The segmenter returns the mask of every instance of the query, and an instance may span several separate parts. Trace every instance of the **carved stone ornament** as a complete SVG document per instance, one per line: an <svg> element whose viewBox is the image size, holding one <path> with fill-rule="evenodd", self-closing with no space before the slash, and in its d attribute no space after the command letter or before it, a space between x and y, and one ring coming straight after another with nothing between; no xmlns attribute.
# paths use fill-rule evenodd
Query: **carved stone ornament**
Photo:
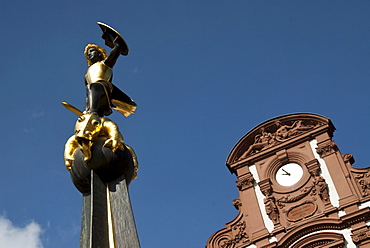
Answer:
<svg viewBox="0 0 370 248"><path fill-rule="evenodd" d="M362 196L365 197L370 195L370 174L369 172L367 173L355 174L355 176L354 176L357 182L357 185L359 188Z"/></svg>
<svg viewBox="0 0 370 248"><path fill-rule="evenodd" d="M261 191L265 197L264 200L265 209L266 213L273 222L274 224L275 225L279 223L279 210L277 206L275 197L273 195L273 190L271 184L271 182L269 178L263 180L258 183Z"/></svg>
<svg viewBox="0 0 370 248"><path fill-rule="evenodd" d="M281 208L285 207L286 202L287 203L291 203L296 202L300 200L304 197L308 195L312 190L314 187L314 185L309 186L305 187L301 190L301 192L297 194L292 196L289 194L281 197L277 199L277 205Z"/></svg>
<svg viewBox="0 0 370 248"><path fill-rule="evenodd" d="M318 194L323 202L328 203L330 202L328 187L327 183L326 183L324 178L321 176L316 176L312 179L314 187L312 189L312 193L313 195Z"/></svg>
<svg viewBox="0 0 370 248"><path fill-rule="evenodd" d="M242 205L242 203L240 199L241 198L237 198L233 200L232 203L234 207L238 210L239 210Z"/></svg>
<svg viewBox="0 0 370 248"><path fill-rule="evenodd" d="M328 140L322 143L319 143L317 148L316 149L317 153L323 157L327 156L339 150L336 144L333 140Z"/></svg>
<svg viewBox="0 0 370 248"><path fill-rule="evenodd" d="M253 187L255 181L252 174L249 171L245 176L241 177L237 182L236 180L236 185L240 191L246 190L247 189L251 187Z"/></svg>
<svg viewBox="0 0 370 248"><path fill-rule="evenodd" d="M209 239L207 243L206 248L237 248L248 247L252 243L249 237L248 232L250 228L248 228L245 220L243 215L240 210L235 219L225 225L225 228L222 229L213 234Z"/></svg>
<svg viewBox="0 0 370 248"><path fill-rule="evenodd" d="M351 165L355 163L355 160L352 154L350 153L349 153L342 155L342 156L345 163L350 163Z"/></svg>
<svg viewBox="0 0 370 248"><path fill-rule="evenodd" d="M276 204L276 199L270 193L269 196L268 194L264 200L265 208L267 214L274 224L275 225L279 223L279 210Z"/></svg>
<svg viewBox="0 0 370 248"><path fill-rule="evenodd" d="M221 244L220 248L232 248L236 247L237 244L242 244L249 243L250 241L246 232L245 233L246 225L245 221L240 221L242 222L239 222L232 227L232 230L233 238L230 239L223 242L223 244Z"/></svg>
<svg viewBox="0 0 370 248"><path fill-rule="evenodd" d="M312 129L321 124L322 123L318 123L306 122L302 120L288 121L284 121L276 120L273 126L268 128L268 130L264 127L261 128L259 133L254 137L254 143L250 145L246 151L240 156L239 160L242 159L266 149L279 144L293 137L298 136Z"/></svg>

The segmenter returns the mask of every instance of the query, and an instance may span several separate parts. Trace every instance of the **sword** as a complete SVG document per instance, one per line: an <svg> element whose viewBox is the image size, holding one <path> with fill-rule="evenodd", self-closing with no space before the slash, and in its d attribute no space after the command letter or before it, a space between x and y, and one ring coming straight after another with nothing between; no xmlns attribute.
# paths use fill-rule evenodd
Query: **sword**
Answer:
<svg viewBox="0 0 370 248"><path fill-rule="evenodd" d="M83 112L70 104L66 102L62 102L62 105L69 110L74 113L80 116L84 115L83 114Z"/></svg>

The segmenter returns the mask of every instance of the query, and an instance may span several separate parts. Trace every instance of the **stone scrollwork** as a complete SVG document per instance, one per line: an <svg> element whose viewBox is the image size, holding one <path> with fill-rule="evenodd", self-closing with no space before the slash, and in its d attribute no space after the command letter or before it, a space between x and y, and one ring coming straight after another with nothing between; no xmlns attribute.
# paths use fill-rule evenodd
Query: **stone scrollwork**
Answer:
<svg viewBox="0 0 370 248"><path fill-rule="evenodd" d="M350 163L351 165L355 163L355 158L354 160L353 154L349 153L342 155L343 159L345 163Z"/></svg>
<svg viewBox="0 0 370 248"><path fill-rule="evenodd" d="M245 221L241 221L232 226L232 230L233 237L223 242L220 247L223 248L232 248L236 247L237 244L246 244L250 242L249 238L245 230L246 230L246 225Z"/></svg>
<svg viewBox="0 0 370 248"><path fill-rule="evenodd" d="M293 196L290 196L290 194L287 195L279 198L277 200L277 205L281 208L285 207L285 203L292 203L300 200L304 197L308 195L312 190L314 187L314 185L313 185L305 187L300 191L302 192L298 194Z"/></svg>
<svg viewBox="0 0 370 248"><path fill-rule="evenodd" d="M364 174L359 174L355 175L355 178L356 180L362 196L365 197L370 195L370 174L368 173L362 173Z"/></svg>
<svg viewBox="0 0 370 248"><path fill-rule="evenodd" d="M238 211L242 205L242 203L240 199L241 198L236 198L238 199L234 199L232 202L233 205Z"/></svg>

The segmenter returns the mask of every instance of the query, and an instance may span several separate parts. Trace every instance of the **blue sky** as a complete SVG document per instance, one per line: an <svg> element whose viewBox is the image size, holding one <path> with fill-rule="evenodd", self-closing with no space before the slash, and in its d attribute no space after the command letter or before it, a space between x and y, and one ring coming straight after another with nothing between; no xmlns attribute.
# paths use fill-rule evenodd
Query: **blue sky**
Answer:
<svg viewBox="0 0 370 248"><path fill-rule="evenodd" d="M125 0L89 1L22 1L0 1L1 60L0 64L1 120L0 192L0 230L16 230L22 235L31 232L26 247L48 247L55 248L78 247L82 196L73 186L63 161L64 144L73 133L76 116L62 107L61 102L66 101L83 110L85 95L83 79L87 66L82 50L89 42L104 46L97 21L105 22L119 31L128 43L132 53L119 59L114 69L114 83L138 103L137 113L127 118L115 112L110 118L118 124L126 142L135 149L140 163L138 178L130 185L130 193L140 241L143 248L203 247L210 236L238 214L230 202L237 197L236 179L226 168L225 161L230 151L240 138L256 125L271 118L289 113L304 112L320 114L330 118L337 129L334 138L342 153L353 153L357 167L369 166L367 143L370 138L367 128L370 124L369 103L370 61L370 1L177 1L129 1ZM20 240L2 231L0 239Z"/></svg>

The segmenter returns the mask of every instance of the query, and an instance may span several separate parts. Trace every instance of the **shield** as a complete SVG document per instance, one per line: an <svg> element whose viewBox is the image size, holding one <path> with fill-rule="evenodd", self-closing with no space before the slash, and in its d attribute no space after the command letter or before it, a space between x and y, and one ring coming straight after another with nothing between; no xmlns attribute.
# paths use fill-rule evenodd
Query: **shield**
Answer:
<svg viewBox="0 0 370 248"><path fill-rule="evenodd" d="M116 40L120 45L122 49L122 50L121 54L125 56L129 54L129 49L127 44L121 35L114 29L106 24L105 24L101 22L97 22L97 23L103 32L102 37L105 41L105 43L108 47L113 48L114 46L114 41Z"/></svg>

